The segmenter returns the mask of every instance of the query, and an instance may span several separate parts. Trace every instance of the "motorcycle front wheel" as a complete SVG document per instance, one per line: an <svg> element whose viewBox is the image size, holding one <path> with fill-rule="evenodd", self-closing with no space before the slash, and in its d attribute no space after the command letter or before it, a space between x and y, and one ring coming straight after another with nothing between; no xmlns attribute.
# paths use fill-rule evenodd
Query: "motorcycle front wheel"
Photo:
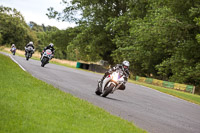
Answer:
<svg viewBox="0 0 200 133"><path fill-rule="evenodd" d="M26 58L27 62L29 59L29 55L27 53Z"/></svg>
<svg viewBox="0 0 200 133"><path fill-rule="evenodd" d="M47 58L43 58L42 61L41 67L42 66L43 67L47 64L48 60Z"/></svg>
<svg viewBox="0 0 200 133"><path fill-rule="evenodd" d="M111 84L109 87L105 88L103 92L102 97L106 97L110 92L111 94L111 92L115 86L114 84Z"/></svg>

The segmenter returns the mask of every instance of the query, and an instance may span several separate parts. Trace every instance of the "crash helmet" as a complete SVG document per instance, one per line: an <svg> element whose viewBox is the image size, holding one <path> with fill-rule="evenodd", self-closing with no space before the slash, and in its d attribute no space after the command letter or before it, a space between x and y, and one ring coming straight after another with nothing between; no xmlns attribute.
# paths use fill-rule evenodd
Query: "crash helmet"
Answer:
<svg viewBox="0 0 200 133"><path fill-rule="evenodd" d="M55 45L52 43L50 43L49 46L53 47Z"/></svg>
<svg viewBox="0 0 200 133"><path fill-rule="evenodd" d="M33 45L33 42L31 41L30 40L29 44Z"/></svg>
<svg viewBox="0 0 200 133"><path fill-rule="evenodd" d="M14 45L16 44L12 44L12 47L16 46Z"/></svg>
<svg viewBox="0 0 200 133"><path fill-rule="evenodd" d="M123 61L122 64L124 70L127 70L128 69L130 65L129 61Z"/></svg>

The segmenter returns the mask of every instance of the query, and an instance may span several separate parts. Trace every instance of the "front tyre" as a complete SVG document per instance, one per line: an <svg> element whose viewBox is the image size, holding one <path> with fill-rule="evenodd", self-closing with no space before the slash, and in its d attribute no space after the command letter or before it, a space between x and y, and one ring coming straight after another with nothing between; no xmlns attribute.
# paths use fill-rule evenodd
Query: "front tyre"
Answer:
<svg viewBox="0 0 200 133"><path fill-rule="evenodd" d="M26 60L28 61L29 60L29 56L27 54L26 56Z"/></svg>
<svg viewBox="0 0 200 133"><path fill-rule="evenodd" d="M103 95L102 93L102 97L106 97L110 92L111 94L111 92L115 86L116 85L112 84L110 86L105 89L104 90Z"/></svg>
<svg viewBox="0 0 200 133"><path fill-rule="evenodd" d="M48 60L47 58L43 58L41 62L42 62L41 66L43 67L47 64Z"/></svg>

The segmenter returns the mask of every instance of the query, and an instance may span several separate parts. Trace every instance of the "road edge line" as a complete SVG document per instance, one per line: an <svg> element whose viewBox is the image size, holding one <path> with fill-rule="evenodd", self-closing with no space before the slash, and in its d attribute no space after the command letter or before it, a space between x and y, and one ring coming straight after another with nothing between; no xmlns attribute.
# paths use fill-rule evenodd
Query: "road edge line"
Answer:
<svg viewBox="0 0 200 133"><path fill-rule="evenodd" d="M10 54L9 57L17 64L18 64L19 67L24 71L26 71L26 69L21 66Z"/></svg>

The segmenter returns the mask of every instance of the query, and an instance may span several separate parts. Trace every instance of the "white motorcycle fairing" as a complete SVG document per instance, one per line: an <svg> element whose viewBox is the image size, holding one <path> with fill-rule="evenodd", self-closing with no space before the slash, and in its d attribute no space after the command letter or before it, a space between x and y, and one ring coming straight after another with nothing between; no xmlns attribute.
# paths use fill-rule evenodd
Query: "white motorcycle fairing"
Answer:
<svg viewBox="0 0 200 133"><path fill-rule="evenodd" d="M113 93L115 91L124 83L124 79L123 72L122 72L118 70L109 75L104 79L101 87L102 87L101 89L103 94L101 95L104 97L106 97L109 93ZM101 94L99 92L98 94L98 90L96 94L99 95Z"/></svg>

